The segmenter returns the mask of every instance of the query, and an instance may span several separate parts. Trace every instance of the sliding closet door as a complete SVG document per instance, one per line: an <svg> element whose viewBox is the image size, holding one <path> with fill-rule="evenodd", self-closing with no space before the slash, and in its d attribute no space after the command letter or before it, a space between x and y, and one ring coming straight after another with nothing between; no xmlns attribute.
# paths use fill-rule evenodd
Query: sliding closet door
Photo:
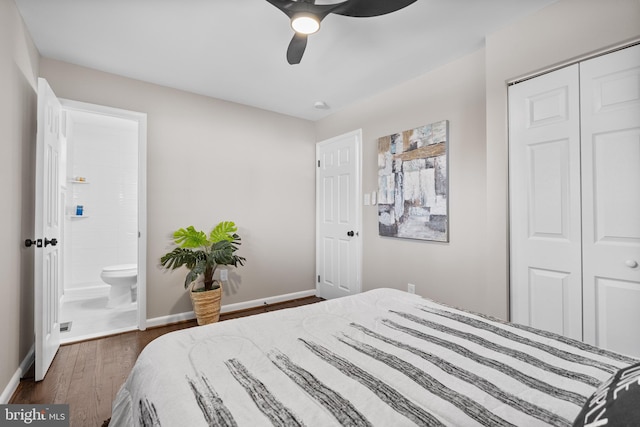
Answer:
<svg viewBox="0 0 640 427"><path fill-rule="evenodd" d="M578 66L576 65L509 87L510 211L511 267L511 320L578 339L582 339L580 187L579 82Z"/></svg>
<svg viewBox="0 0 640 427"><path fill-rule="evenodd" d="M628 354L640 356L640 124L640 45L584 62L581 67L583 229L584 338L586 342Z"/></svg>

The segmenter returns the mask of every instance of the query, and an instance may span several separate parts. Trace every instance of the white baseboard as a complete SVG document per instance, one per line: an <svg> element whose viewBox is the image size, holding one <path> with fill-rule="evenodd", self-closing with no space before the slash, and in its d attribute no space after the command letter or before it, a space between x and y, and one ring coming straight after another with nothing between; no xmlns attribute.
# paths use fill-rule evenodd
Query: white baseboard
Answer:
<svg viewBox="0 0 640 427"><path fill-rule="evenodd" d="M221 313L225 313L259 307L265 305L278 303L317 295L314 288L313 290L303 291L260 299L238 303L230 304L221 306ZM146 328L162 326L183 321L195 319L195 313L192 311L189 312L181 313L149 319L147 319Z"/></svg>
<svg viewBox="0 0 640 427"><path fill-rule="evenodd" d="M265 305L289 301L302 298L310 297L316 295L316 291L314 288L313 290L303 291L261 299L238 303L225 305L221 305L221 313L225 313L247 309L253 308Z"/></svg>
<svg viewBox="0 0 640 427"><path fill-rule="evenodd" d="M158 327L189 320L195 319L195 313L192 311L188 312L170 315L147 319L146 324L146 328Z"/></svg>
<svg viewBox="0 0 640 427"><path fill-rule="evenodd" d="M31 365L34 361L35 355L35 344L32 346L17 370L12 377L0 396L0 404L7 404L13 395L17 388L19 384L20 380L27 371Z"/></svg>

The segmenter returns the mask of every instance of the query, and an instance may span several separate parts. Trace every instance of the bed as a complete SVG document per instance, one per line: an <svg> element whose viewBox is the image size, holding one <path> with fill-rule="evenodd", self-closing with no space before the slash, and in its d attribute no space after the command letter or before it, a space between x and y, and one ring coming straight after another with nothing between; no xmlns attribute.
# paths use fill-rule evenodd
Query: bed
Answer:
<svg viewBox="0 0 640 427"><path fill-rule="evenodd" d="M614 375L629 369L640 376L638 360L534 329L463 311L394 289L377 289L357 295L174 332L157 338L144 349L114 401L110 426L325 426L343 425L358 426L512 426L570 426L581 412L596 418L595 403L584 405L590 397L595 402Z"/></svg>

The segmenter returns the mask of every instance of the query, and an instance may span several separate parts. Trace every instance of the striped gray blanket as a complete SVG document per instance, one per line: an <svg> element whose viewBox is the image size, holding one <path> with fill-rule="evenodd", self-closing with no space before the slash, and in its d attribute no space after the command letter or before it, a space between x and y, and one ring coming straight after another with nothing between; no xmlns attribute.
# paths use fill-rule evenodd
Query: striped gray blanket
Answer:
<svg viewBox="0 0 640 427"><path fill-rule="evenodd" d="M378 289L354 296L175 332L158 338L144 349L113 404L111 426L339 426L570 426L587 398L616 371L633 363L637 360L546 332L455 309L398 290Z"/></svg>

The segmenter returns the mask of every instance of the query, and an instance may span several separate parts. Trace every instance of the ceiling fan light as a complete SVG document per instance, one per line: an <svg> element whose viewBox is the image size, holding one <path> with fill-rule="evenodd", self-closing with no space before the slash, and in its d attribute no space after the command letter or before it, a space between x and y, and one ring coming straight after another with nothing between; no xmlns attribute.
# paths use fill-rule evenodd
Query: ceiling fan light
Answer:
<svg viewBox="0 0 640 427"><path fill-rule="evenodd" d="M318 31L320 27L320 23L318 19L314 15L307 13L300 13L293 16L291 20L291 26L296 33L307 34L312 34Z"/></svg>

